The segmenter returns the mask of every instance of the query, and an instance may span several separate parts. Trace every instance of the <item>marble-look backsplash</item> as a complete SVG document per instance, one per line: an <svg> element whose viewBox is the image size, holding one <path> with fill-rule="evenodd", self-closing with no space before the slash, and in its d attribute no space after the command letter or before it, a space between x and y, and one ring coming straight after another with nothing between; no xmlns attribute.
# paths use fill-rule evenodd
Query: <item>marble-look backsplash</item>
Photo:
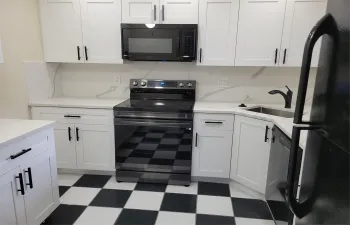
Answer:
<svg viewBox="0 0 350 225"><path fill-rule="evenodd" d="M275 89L286 91L285 85L288 85L294 92L293 101L295 103L300 72L300 68L242 67L213 67L197 66L193 63L165 62L129 62L129 64L118 65L98 64L60 64L55 78L56 84L56 91L55 97L89 97L112 98L127 98L129 95L129 79L181 79L186 80L188 79L197 81L197 100L228 102L263 103L284 103L282 96L278 95L273 96L268 94L268 91ZM311 72L308 94L308 99L312 96L315 80L315 68Z"/></svg>

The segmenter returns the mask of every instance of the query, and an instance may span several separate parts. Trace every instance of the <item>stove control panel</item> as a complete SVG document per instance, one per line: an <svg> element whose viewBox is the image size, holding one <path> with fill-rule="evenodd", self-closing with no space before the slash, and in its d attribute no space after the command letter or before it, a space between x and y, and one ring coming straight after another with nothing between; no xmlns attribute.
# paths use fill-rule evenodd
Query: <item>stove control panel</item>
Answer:
<svg viewBox="0 0 350 225"><path fill-rule="evenodd" d="M130 82L130 89L145 88L164 89L188 89L195 90L196 88L196 81L192 80L155 80L135 79L131 79Z"/></svg>

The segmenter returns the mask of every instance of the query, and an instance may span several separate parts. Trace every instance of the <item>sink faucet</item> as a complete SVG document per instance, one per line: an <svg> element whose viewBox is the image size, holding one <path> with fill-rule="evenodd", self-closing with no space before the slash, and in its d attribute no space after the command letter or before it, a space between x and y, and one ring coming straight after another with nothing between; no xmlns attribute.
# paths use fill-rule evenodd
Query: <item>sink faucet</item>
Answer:
<svg viewBox="0 0 350 225"><path fill-rule="evenodd" d="M284 98L285 102L285 108L291 108L292 99L293 93L289 88L288 86L284 86L288 89L287 94L286 94L283 92L279 90L272 90L268 92L269 94L273 95L277 94L281 94Z"/></svg>

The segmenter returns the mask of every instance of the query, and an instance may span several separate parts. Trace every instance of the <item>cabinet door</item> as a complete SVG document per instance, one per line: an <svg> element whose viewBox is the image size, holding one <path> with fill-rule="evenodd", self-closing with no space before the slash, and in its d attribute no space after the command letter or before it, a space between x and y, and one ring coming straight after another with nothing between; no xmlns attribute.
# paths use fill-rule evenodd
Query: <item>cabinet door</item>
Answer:
<svg viewBox="0 0 350 225"><path fill-rule="evenodd" d="M88 63L122 63L121 54L121 30L120 26L121 20L121 0L80 0L81 6L84 50L85 62Z"/></svg>
<svg viewBox="0 0 350 225"><path fill-rule="evenodd" d="M83 169L100 170L104 170L113 171L115 167L114 165L115 163L114 135L113 126L95 125L77 125L75 130L76 134L76 148L78 156L77 160L78 164L78 168Z"/></svg>
<svg viewBox="0 0 350 225"><path fill-rule="evenodd" d="M56 209L59 204L59 194L57 180L57 172L55 152L54 142L53 135L49 137L49 142L39 148L46 148L41 151L35 151L39 154L34 155L27 163L21 166L22 172L24 175L24 180L26 188L25 201L27 220L28 224L40 224Z"/></svg>
<svg viewBox="0 0 350 225"><path fill-rule="evenodd" d="M284 27L280 57L280 66L288 66L299 67L301 66L305 42L310 32L314 25L318 22L321 17L325 15L326 7L326 0L291 0L287 1L286 14L285 18ZM319 39L315 46L312 60L311 64L313 67L317 67L319 56L321 43L321 39Z"/></svg>
<svg viewBox="0 0 350 225"><path fill-rule="evenodd" d="M57 124L55 127L54 132L55 138L56 150L57 164L58 168L65 168L72 169L77 168L76 154L75 147L75 132L74 130L75 128L73 124Z"/></svg>
<svg viewBox="0 0 350 225"><path fill-rule="evenodd" d="M273 124L269 122L248 118L249 117L236 116L235 120L232 150L231 173L231 178L255 190L264 194L265 193L269 158L271 142L271 131ZM265 142L265 137L268 138Z"/></svg>
<svg viewBox="0 0 350 225"><path fill-rule="evenodd" d="M222 178L229 178L230 168L231 149L232 141L232 131L203 130L196 129L197 133L195 133L194 142L193 157L192 162L193 160L193 176L209 177Z"/></svg>
<svg viewBox="0 0 350 225"><path fill-rule="evenodd" d="M198 24L198 0L160 0L160 17L161 23L168 24Z"/></svg>
<svg viewBox="0 0 350 225"><path fill-rule="evenodd" d="M159 23L159 11L160 13L159 4L159 0L122 0L122 22L125 23L129 23L154 24Z"/></svg>
<svg viewBox="0 0 350 225"><path fill-rule="evenodd" d="M224 0L220 1L214 0L201 0L199 7L199 44L197 61L199 65L213 65L232 66L235 62L235 52L237 28L239 4L239 0Z"/></svg>
<svg viewBox="0 0 350 225"><path fill-rule="evenodd" d="M46 62L84 62L82 44L82 37L80 7L79 0L39 0L40 12L40 19L42 38L44 57ZM81 57L78 57L78 49Z"/></svg>
<svg viewBox="0 0 350 225"><path fill-rule="evenodd" d="M282 34L286 0L251 0L249 1L241 1L240 5L236 52L236 57L235 66L274 66L278 64Z"/></svg>
<svg viewBox="0 0 350 225"><path fill-rule="evenodd" d="M22 225L27 224L26 220L24 200L23 196L17 190L21 188L20 185L19 178L15 178L21 173L19 166L18 168L12 170L4 174L0 175L0 218L1 224Z"/></svg>

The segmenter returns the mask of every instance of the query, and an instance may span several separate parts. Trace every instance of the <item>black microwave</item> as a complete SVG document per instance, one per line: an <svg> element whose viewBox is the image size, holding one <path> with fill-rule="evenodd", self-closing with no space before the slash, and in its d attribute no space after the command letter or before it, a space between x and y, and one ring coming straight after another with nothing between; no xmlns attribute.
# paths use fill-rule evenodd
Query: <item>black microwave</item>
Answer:
<svg viewBox="0 0 350 225"><path fill-rule="evenodd" d="M125 59L139 61L137 60L148 61L192 61L196 60L197 44L197 33L198 25L192 24L185 24L181 25L177 24L121 24L122 44L122 58Z"/></svg>

